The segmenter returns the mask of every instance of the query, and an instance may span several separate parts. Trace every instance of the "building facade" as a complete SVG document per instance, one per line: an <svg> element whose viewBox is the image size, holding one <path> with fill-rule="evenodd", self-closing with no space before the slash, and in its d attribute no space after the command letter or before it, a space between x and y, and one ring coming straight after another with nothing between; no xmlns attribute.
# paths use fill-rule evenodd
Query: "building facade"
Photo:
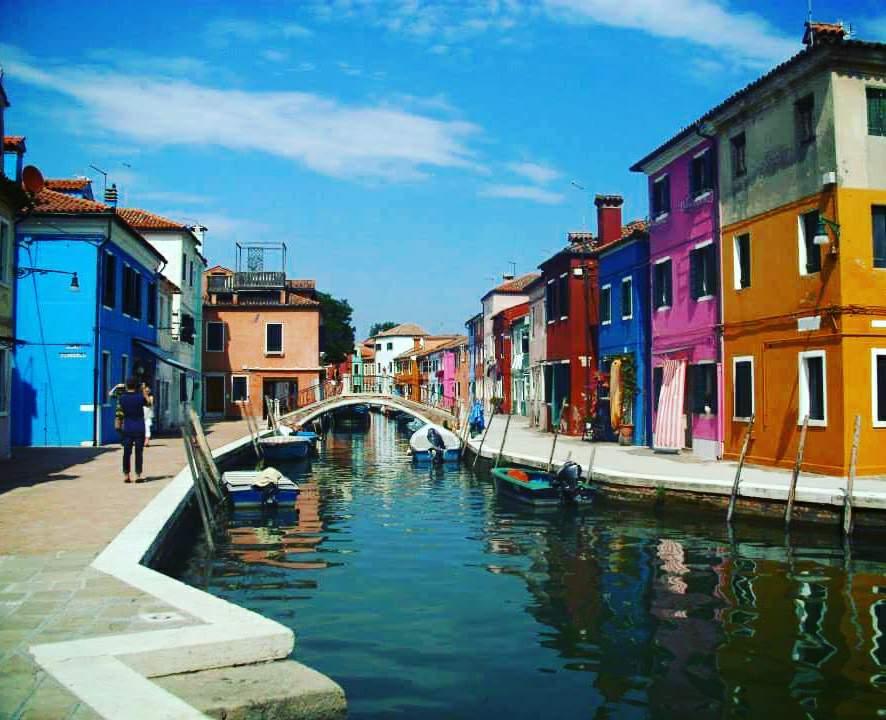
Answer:
<svg viewBox="0 0 886 720"><path fill-rule="evenodd" d="M266 410L265 398L271 398L283 413L293 410L301 404L300 393L311 393L319 383L321 370L319 348L320 304L314 298L314 281L286 279L283 270L231 270L217 265L205 272L205 285L203 362L204 412L209 417L241 418L246 409L256 417L262 417Z"/></svg>
<svg viewBox="0 0 886 720"><path fill-rule="evenodd" d="M482 313L478 313L468 320L465 324L467 331L468 373L469 383L468 394L471 403L484 401L482 377L484 373L485 361L483 335L483 318Z"/></svg>
<svg viewBox="0 0 886 720"><path fill-rule="evenodd" d="M685 449L704 459L716 459L722 455L722 426L720 413L722 390L722 371L719 330L719 211L716 181L717 144L694 127L685 130L630 168L647 174L650 201L649 252L651 292L651 345L653 376L653 446L665 450Z"/></svg>
<svg viewBox="0 0 886 720"><path fill-rule="evenodd" d="M519 307L525 308L521 315L515 315L510 323L509 331L511 356L510 360L511 380L511 412L525 417L529 415L530 399L529 344L529 302ZM512 312L515 308L510 310L505 312Z"/></svg>
<svg viewBox="0 0 886 720"><path fill-rule="evenodd" d="M395 373L394 360L403 353L413 349L417 339L429 337L429 333L415 323L403 323L380 333L369 340L374 341L375 359L376 366L375 373L380 376L390 376Z"/></svg>
<svg viewBox="0 0 886 720"><path fill-rule="evenodd" d="M546 395L544 381L545 374L544 367L547 355L545 300L545 282L540 277L527 287L529 308L529 410L530 426L540 428L548 428L548 409L545 400Z"/></svg>
<svg viewBox="0 0 886 720"><path fill-rule="evenodd" d="M886 45L849 40L840 25L807 24L807 49L708 114L707 119L719 138L723 252L722 257L726 412L724 457L737 458L750 417L755 418L749 461L788 468L795 461L802 422L809 416L803 468L842 476L849 470L855 417L861 417L858 474L875 475L886 473L886 301Z"/></svg>

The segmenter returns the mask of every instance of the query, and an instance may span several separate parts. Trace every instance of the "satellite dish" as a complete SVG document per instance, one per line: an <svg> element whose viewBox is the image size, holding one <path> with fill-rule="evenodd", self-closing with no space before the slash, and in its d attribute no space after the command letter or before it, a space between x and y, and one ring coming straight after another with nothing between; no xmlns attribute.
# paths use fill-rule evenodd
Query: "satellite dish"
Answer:
<svg viewBox="0 0 886 720"><path fill-rule="evenodd" d="M32 165L28 165L23 168L22 173L22 183L26 191L31 194L38 194L45 186L44 178L40 170L36 167Z"/></svg>

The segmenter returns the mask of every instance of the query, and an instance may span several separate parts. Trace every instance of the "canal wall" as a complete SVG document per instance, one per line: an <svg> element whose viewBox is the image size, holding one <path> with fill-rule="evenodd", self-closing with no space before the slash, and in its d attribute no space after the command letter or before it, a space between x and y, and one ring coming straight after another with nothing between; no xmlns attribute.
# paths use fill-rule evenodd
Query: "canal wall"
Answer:
<svg viewBox="0 0 886 720"><path fill-rule="evenodd" d="M722 513L724 521L737 467L737 463L704 461L677 455L655 454L649 449L583 442L576 438L561 436L558 440L553 464L557 469L568 459L578 462L586 475L592 453L594 460L592 479L601 498L659 506L680 504ZM525 419L512 416L507 438L502 450L504 419L496 417L480 450L481 436L468 440L467 453L472 459L479 450L484 462L494 461L501 449L501 463L544 469L548 463L554 436L531 429ZM791 473L782 470L745 465L736 506L736 518L753 517L783 520L789 489ZM835 524L841 521L846 492L846 477L800 473L797 485L793 517L797 521ZM864 478L856 480L853 496L854 520L857 527L886 527L886 478Z"/></svg>
<svg viewBox="0 0 886 720"><path fill-rule="evenodd" d="M104 717L151 718L217 717L226 719L251 717L324 718L341 717L346 711L345 693L333 680L306 666L287 659L294 647L294 635L288 627L180 582L155 569L179 551L182 530L192 524L194 489L190 470L186 467L159 493L93 561L92 567L149 595L178 612L185 625L174 629L105 636L32 646L30 651L40 666ZM213 451L214 458L222 466L253 450L248 436Z"/></svg>

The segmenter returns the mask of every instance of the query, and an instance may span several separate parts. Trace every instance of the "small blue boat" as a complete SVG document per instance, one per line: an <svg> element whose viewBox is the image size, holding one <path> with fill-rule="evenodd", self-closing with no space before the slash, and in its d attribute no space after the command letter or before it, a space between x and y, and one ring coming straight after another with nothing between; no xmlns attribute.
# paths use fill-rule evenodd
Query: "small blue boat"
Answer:
<svg viewBox="0 0 886 720"><path fill-rule="evenodd" d="M272 467L261 471L228 471L223 474L222 480L226 493L235 507L258 507L291 506L295 505L300 491L299 487L296 483Z"/></svg>
<svg viewBox="0 0 886 720"><path fill-rule="evenodd" d="M271 461L280 461L300 459L307 457L314 445L311 439L294 435L271 435L259 438L259 442L265 459Z"/></svg>
<svg viewBox="0 0 886 720"><path fill-rule="evenodd" d="M312 450L316 455L319 451L320 443L320 437L317 433L309 431L298 431L294 434L298 437L305 438L310 441Z"/></svg>
<svg viewBox="0 0 886 720"><path fill-rule="evenodd" d="M534 506L549 506L565 504L589 504L592 500L592 487L581 479L581 467L573 462L567 462L556 474L535 470L501 467L492 469L492 475L498 492Z"/></svg>
<svg viewBox="0 0 886 720"><path fill-rule="evenodd" d="M414 460L421 463L426 462L458 462L461 457L461 441L455 434L439 425L427 424L413 434L410 439L410 449Z"/></svg>

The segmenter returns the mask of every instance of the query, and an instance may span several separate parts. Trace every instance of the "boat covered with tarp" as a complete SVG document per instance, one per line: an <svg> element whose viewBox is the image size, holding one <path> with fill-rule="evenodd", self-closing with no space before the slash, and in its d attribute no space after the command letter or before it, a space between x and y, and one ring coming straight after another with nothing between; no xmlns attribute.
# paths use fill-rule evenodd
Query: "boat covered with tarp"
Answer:
<svg viewBox="0 0 886 720"><path fill-rule="evenodd" d="M457 462L461 456L461 442L456 434L439 425L427 424L412 434L409 442L413 459L419 462Z"/></svg>

